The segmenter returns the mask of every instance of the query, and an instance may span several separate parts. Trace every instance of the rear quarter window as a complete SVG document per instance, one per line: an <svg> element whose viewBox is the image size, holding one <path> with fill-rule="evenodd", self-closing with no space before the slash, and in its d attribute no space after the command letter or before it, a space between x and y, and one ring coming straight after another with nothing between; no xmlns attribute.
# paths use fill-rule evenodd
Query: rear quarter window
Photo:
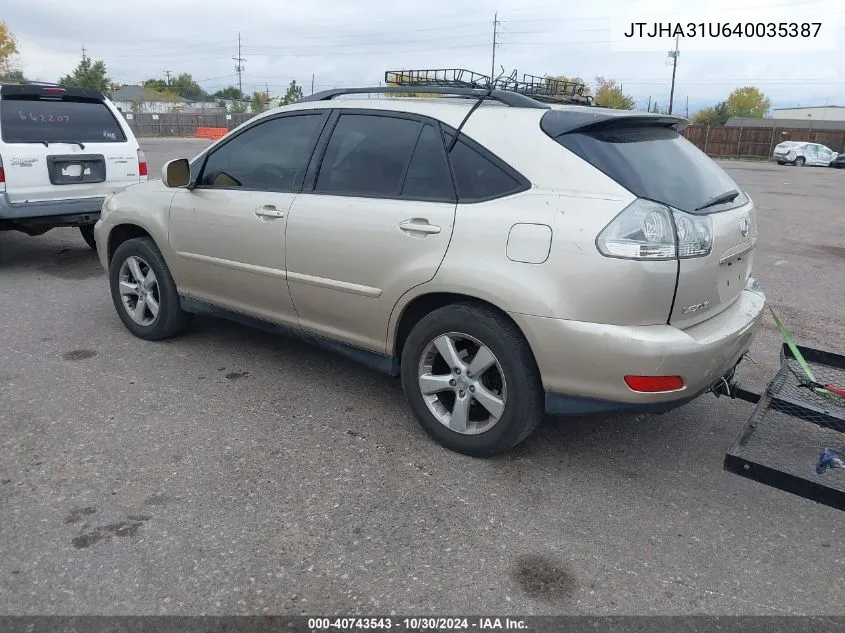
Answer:
<svg viewBox="0 0 845 633"><path fill-rule="evenodd" d="M524 191L530 188L530 183L519 173L479 145L461 135L449 154L460 203L479 202L496 199ZM450 146L454 137L450 130L444 133L447 148Z"/></svg>
<svg viewBox="0 0 845 633"><path fill-rule="evenodd" d="M43 99L27 95L25 96L4 96L0 103L0 131L4 142L11 143L69 142L74 143L119 143L126 142L126 135L115 117L104 102L90 99Z"/></svg>
<svg viewBox="0 0 845 633"><path fill-rule="evenodd" d="M610 126L589 131L565 133L557 137L556 141L606 174L637 196L663 203L684 211L692 212L717 196L732 190L742 191L719 165L671 127L639 123L635 125ZM747 198L741 194L728 205L719 205L721 209L738 206L747 203Z"/></svg>

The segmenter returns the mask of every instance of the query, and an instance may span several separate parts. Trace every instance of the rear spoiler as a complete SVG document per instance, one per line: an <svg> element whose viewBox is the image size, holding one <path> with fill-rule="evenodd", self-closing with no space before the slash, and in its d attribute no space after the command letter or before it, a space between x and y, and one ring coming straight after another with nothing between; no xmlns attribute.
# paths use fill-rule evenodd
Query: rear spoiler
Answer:
<svg viewBox="0 0 845 633"><path fill-rule="evenodd" d="M105 97L101 92L79 88L73 88L50 84L3 84L0 88L0 97L11 96L28 96L58 99L64 98L87 99L101 101L105 101Z"/></svg>
<svg viewBox="0 0 845 633"><path fill-rule="evenodd" d="M566 109L555 109L544 114L541 120L541 129L552 138L557 138L565 134L617 127L638 127L643 126L670 127L680 132L689 125L689 121L685 118L668 115L649 113L636 113L632 112L621 114L617 111L613 111L597 109L584 110Z"/></svg>

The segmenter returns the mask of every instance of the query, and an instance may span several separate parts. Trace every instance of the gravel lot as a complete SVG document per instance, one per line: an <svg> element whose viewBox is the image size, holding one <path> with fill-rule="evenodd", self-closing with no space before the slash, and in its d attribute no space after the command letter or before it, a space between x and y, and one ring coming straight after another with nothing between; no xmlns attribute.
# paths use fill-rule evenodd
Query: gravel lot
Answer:
<svg viewBox="0 0 845 633"><path fill-rule="evenodd" d="M503 459L475 460L447 452L428 440L407 411L399 383L321 350L226 322L199 318L187 336L161 344L144 343L128 334L115 315L101 266L75 230L56 230L38 238L0 232L0 553L0 614L32 614L437 613L589 614L845 614L845 524L842 513L722 472L723 455L751 406L708 396L666 416L549 418L531 440ZM725 163L759 206L761 241L755 273L801 343L845 349L845 294L840 287L845 255L845 172L750 163ZM756 342L744 378L759 388L775 369L780 338L770 322ZM143 142L154 176L165 159L200 152L204 141L148 140Z"/></svg>

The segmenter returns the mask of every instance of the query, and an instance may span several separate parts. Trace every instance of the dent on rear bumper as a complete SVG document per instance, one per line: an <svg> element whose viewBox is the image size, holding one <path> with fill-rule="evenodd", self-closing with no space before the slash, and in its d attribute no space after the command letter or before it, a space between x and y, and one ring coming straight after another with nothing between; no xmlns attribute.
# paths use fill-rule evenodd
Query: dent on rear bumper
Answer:
<svg viewBox="0 0 845 633"><path fill-rule="evenodd" d="M620 326L553 319L512 313L512 317L524 332L534 352L547 394L547 410L552 413L582 413L625 410L664 411L684 404L704 393L736 365L749 348L762 320L765 298L754 280L750 280L746 288L729 308L704 322L683 331L669 325L647 326ZM670 393L634 393L624 382L624 375L681 375L685 383L684 389Z"/></svg>

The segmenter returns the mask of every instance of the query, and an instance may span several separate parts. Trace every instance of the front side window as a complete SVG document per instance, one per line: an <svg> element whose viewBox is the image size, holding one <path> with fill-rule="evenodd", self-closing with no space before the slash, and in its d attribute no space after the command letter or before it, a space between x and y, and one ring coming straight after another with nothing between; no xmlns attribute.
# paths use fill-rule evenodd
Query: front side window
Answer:
<svg viewBox="0 0 845 633"><path fill-rule="evenodd" d="M209 154L197 186L205 188L241 188L253 190L292 191L294 186L304 173L323 118L322 112L271 119L246 130Z"/></svg>
<svg viewBox="0 0 845 633"><path fill-rule="evenodd" d="M419 136L422 124L416 120L384 116L353 114L345 114L340 116L325 152L315 186L315 192L359 196L395 197L399 195L404 174Z"/></svg>

